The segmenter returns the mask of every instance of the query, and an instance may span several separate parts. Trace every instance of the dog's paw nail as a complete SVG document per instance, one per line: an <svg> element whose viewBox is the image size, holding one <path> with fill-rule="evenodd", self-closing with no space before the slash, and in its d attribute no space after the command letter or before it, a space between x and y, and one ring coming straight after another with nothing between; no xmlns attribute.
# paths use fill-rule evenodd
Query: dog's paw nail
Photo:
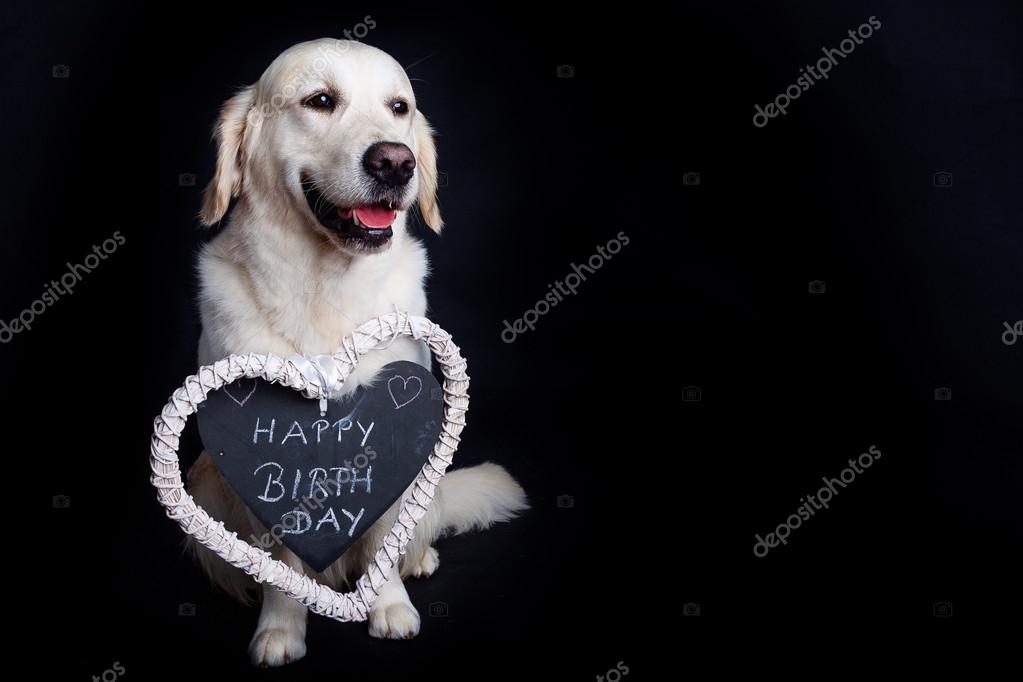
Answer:
<svg viewBox="0 0 1023 682"><path fill-rule="evenodd" d="M391 639L410 639L418 634L420 627L420 617L417 611L409 603L397 603L385 607L371 610L369 618L369 633L372 637Z"/></svg>
<svg viewBox="0 0 1023 682"><path fill-rule="evenodd" d="M249 647L249 653L253 664L261 668L278 667L302 658L307 653L303 635L296 631L282 628L269 628L255 633Z"/></svg>

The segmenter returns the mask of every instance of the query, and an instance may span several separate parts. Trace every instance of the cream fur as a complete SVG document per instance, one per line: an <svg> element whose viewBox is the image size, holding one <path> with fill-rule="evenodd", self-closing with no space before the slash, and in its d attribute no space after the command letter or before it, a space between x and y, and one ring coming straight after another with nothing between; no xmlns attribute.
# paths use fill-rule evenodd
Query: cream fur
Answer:
<svg viewBox="0 0 1023 682"><path fill-rule="evenodd" d="M399 64L380 50L355 42L324 39L294 46L277 57L257 83L244 88L225 103L213 135L219 144L216 171L205 193L200 219L208 225L223 219L232 198L238 198L225 229L201 251L198 268L201 285L200 308L203 330L199 345L199 364L207 364L233 353L330 353L362 322L397 308L416 315L427 314L424 280L429 269L424 247L406 231L406 219L416 201L427 225L438 232L442 224L436 197L436 154L429 124L417 109L410 83ZM369 253L345 247L325 235L302 196L299 176L306 173L340 199L359 197L367 181L359 163L366 148L378 141L402 141L412 149L418 162L394 224L389 247ZM490 464L449 472L400 565L401 577L432 574L440 560L430 543L446 531L461 532L510 518L527 506L523 490L500 466ZM251 601L256 592L262 595L261 617L249 649L256 665L277 666L303 656L307 610L272 588L259 585L194 542L192 548L211 579L241 601ZM264 531L203 452L189 472L189 490L199 504L245 539ZM371 635L406 639L418 633L420 619L397 575L391 580L369 615ZM339 589L362 571L396 516L395 506L318 579ZM367 355L345 385L350 390L369 382L382 365L400 359L430 365L429 351L421 344L403 337L384 350ZM309 111L300 102L323 86L341 94L344 105L330 115ZM408 116L397 118L386 105L395 95L405 98L413 109ZM290 551L277 548L274 556L310 572Z"/></svg>

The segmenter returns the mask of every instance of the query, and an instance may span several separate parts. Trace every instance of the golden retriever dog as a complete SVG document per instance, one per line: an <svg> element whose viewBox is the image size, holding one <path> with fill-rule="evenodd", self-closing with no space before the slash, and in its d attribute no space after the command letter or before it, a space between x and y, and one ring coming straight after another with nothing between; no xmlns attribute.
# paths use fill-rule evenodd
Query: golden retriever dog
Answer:
<svg viewBox="0 0 1023 682"><path fill-rule="evenodd" d="M297 44L278 56L255 84L243 88L225 103L213 133L219 147L214 177L205 190L200 216L206 226L220 221L237 198L226 226L202 251L199 262L202 331L197 359L202 366L234 353L329 354L361 323L397 308L415 315L426 315L424 280L428 271L426 248L408 233L406 222L415 203L427 227L439 232L442 226L437 200L436 152L430 125L417 107L414 92L402 67L385 52L355 41L324 39ZM523 490L502 467L489 463L450 472L442 481L437 496L369 614L369 633L377 638L408 639L419 633L420 619L401 580L433 574L440 562L432 542L442 534L464 532L511 518L528 506ZM270 586L261 586L195 542L191 547L213 582L244 602L261 595L261 610L249 650L254 665L276 667L304 656L307 608ZM189 491L199 504L247 540L266 532L226 482L204 451L189 472ZM318 575L282 545L271 550L275 557L333 587L342 588L363 571L396 517L399 500L332 566ZM345 384L346 392L371 382L381 366L399 359L430 365L429 350L420 342L401 337L386 350L367 354Z"/></svg>

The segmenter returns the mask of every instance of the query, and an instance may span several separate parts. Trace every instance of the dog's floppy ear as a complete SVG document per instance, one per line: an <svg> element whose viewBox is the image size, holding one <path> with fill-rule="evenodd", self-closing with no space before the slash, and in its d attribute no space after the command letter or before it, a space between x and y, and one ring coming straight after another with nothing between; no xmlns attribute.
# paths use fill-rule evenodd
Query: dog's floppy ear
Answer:
<svg viewBox="0 0 1023 682"><path fill-rule="evenodd" d="M419 174L419 182L418 199L420 211L426 224L435 232L440 233L443 223L440 213L436 194L438 185L437 162L437 157L432 128L425 117L421 112L417 112L414 121L414 133L417 149L416 169Z"/></svg>
<svg viewBox="0 0 1023 682"><path fill-rule="evenodd" d="M214 128L213 137L219 146L214 177L205 189L200 216L201 222L208 227L222 219L228 208L231 198L237 196L242 186L243 172L242 147L246 132L248 114L254 102L255 87L250 85L242 89L235 95L226 101L222 107L218 121Z"/></svg>

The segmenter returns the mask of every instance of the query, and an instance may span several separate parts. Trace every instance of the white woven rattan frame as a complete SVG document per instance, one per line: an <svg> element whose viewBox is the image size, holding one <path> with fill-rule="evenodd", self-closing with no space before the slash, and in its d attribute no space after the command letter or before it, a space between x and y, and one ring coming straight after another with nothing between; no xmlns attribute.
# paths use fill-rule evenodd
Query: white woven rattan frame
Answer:
<svg viewBox="0 0 1023 682"><path fill-rule="evenodd" d="M303 375L292 360L268 354L234 355L203 367L176 391L155 421L151 449L152 483L167 514L188 534L228 562L246 572L258 582L272 585L317 613L341 621L363 621L414 532L415 527L433 498L437 485L451 463L464 427L468 404L466 363L449 334L426 318L396 312L368 321L343 340L342 346L331 356L337 365L342 382L351 374L361 357L372 350L384 347L404 335L427 344L443 373L444 417L438 440L400 508L396 520L365 573L358 579L354 591L342 594L289 567L266 552L247 543L202 509L184 489L177 451L181 434L188 419L210 393L242 377L261 379L290 387L313 399L325 398L332 387L321 386L318 377Z"/></svg>

